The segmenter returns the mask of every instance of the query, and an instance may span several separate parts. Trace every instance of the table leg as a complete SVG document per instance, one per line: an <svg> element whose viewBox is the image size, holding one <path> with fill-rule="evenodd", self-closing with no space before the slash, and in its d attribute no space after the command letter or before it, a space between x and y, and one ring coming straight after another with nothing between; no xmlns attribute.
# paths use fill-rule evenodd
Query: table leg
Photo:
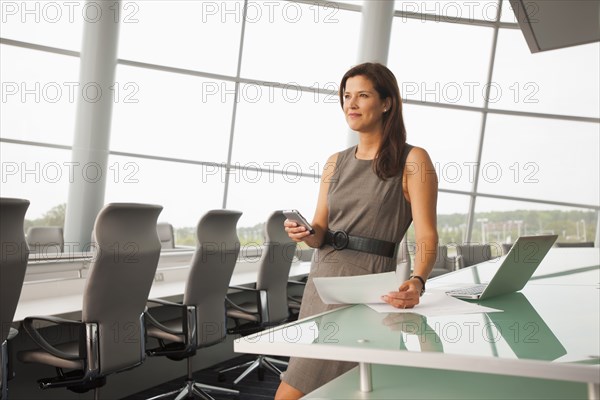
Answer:
<svg viewBox="0 0 600 400"><path fill-rule="evenodd" d="M591 400L600 400L600 384L591 382L589 382L588 385L588 399Z"/></svg>
<svg viewBox="0 0 600 400"><path fill-rule="evenodd" d="M360 385L360 392L372 392L372 377L371 364L362 362L359 363Z"/></svg>

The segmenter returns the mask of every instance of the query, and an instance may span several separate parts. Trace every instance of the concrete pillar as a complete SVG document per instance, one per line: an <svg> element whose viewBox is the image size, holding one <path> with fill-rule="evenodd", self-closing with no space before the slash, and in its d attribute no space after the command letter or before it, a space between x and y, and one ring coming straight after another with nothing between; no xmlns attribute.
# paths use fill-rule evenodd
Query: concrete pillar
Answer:
<svg viewBox="0 0 600 400"><path fill-rule="evenodd" d="M111 88L115 81L119 28L119 21L121 17L121 1L88 1L86 3L86 10L80 64L80 71L74 139L72 152L73 172L69 190L65 221L65 244L72 246L70 250L76 251L85 249L90 240L96 214L103 207L107 173L113 95Z"/></svg>
<svg viewBox="0 0 600 400"><path fill-rule="evenodd" d="M600 245L600 211L598 211L597 216L597 224L595 236L594 246L599 249Z"/></svg>
<svg viewBox="0 0 600 400"><path fill-rule="evenodd" d="M387 65L388 56L394 9L394 0L364 0L362 8L362 17L358 51L357 64L368 62L376 62ZM357 134L353 132L349 132L347 138L347 146L352 146L358 144L358 138Z"/></svg>

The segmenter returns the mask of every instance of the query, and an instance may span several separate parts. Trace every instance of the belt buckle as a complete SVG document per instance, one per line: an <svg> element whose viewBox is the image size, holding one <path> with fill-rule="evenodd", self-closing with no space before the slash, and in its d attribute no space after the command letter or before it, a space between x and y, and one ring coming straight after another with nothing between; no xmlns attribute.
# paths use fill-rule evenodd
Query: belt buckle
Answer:
<svg viewBox="0 0 600 400"><path fill-rule="evenodd" d="M332 247L336 250L341 250L345 249L348 245L349 241L348 235L346 232L342 230L338 230L338 231L333 232L332 243Z"/></svg>

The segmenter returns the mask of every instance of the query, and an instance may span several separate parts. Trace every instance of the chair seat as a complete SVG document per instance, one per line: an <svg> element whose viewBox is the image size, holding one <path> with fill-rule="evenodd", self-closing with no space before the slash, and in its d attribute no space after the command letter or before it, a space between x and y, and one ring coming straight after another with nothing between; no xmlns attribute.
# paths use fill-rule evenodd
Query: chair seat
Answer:
<svg viewBox="0 0 600 400"><path fill-rule="evenodd" d="M159 328L149 324L147 326L147 336L152 337L173 342L183 343L185 340L184 334L177 335L170 333L164 331ZM176 331L182 331L182 320L178 318L162 322L161 324L170 329Z"/></svg>
<svg viewBox="0 0 600 400"><path fill-rule="evenodd" d="M36 350L24 351L18 353L18 357L20 361L28 363L40 363L60 368L71 369L84 369L84 363L82 359L74 360L66 360L55 356L43 350ZM79 352L79 346L78 342L70 342L54 346L56 348L66 353L78 356Z"/></svg>
<svg viewBox="0 0 600 400"><path fill-rule="evenodd" d="M243 303L239 305L240 307L248 310L252 312L253 314L243 312L239 310L230 307L227 311L227 316L231 318L237 318L257 322L259 321L257 304L253 303Z"/></svg>

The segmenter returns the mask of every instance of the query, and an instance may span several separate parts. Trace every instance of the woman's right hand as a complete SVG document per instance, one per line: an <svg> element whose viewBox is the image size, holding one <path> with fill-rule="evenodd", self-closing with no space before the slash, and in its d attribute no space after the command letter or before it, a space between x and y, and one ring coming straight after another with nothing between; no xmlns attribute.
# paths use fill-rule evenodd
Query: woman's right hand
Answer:
<svg viewBox="0 0 600 400"><path fill-rule="evenodd" d="M290 238L291 239L296 242L302 242L306 237L312 235L305 227L298 224L295 221L291 221L287 219L284 222L284 228Z"/></svg>

